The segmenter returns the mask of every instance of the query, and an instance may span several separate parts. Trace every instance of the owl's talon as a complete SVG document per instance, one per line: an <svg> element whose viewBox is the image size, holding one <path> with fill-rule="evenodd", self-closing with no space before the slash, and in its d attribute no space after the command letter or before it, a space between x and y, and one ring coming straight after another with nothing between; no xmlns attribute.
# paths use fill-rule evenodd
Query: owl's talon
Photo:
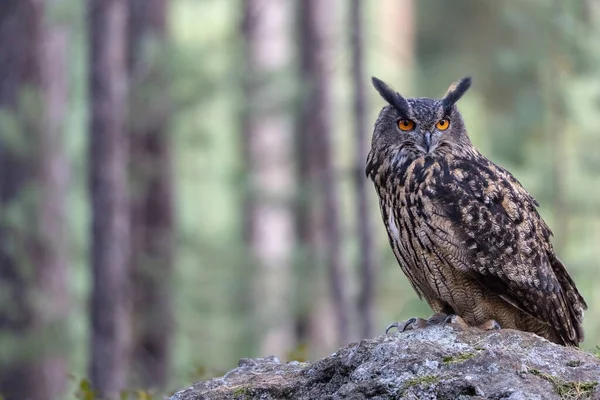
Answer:
<svg viewBox="0 0 600 400"><path fill-rule="evenodd" d="M463 318L457 315L451 314L452 315L448 315L444 322L453 326L464 329L465 328L469 327L469 325L465 322Z"/></svg>
<svg viewBox="0 0 600 400"><path fill-rule="evenodd" d="M398 328L399 323L397 322L390 324L386 329L385 334L388 334L389 330L393 328Z"/></svg>
<svg viewBox="0 0 600 400"><path fill-rule="evenodd" d="M427 326L427 321L421 318L417 317L416 318L412 318L408 320L403 328L402 332L406 331L407 330L413 330L417 329L424 328Z"/></svg>
<svg viewBox="0 0 600 400"><path fill-rule="evenodd" d="M489 320L482 324L477 326L478 328L486 331L493 330L500 330L501 328L500 324L496 321L492 319Z"/></svg>
<svg viewBox="0 0 600 400"><path fill-rule="evenodd" d="M402 333L408 330L412 330L425 328L429 326L437 325L447 323L453 323L449 322L451 317L457 317L453 315L448 315L444 313L436 313L426 320L422 318L416 317L411 318L403 322L396 322L391 324L387 327L385 332L386 334L393 328L397 328L398 332ZM460 320L464 323L461 318Z"/></svg>
<svg viewBox="0 0 600 400"><path fill-rule="evenodd" d="M428 327L428 321L417 317L413 317L403 322L399 322L393 323L388 326L386 330L386 335L391 328L397 328L398 332L402 333L408 330L413 330Z"/></svg>
<svg viewBox="0 0 600 400"><path fill-rule="evenodd" d="M402 322L396 322L389 325L386 329L386 334L388 334L389 330L393 328L396 328L398 332L402 333L403 332L412 324L416 322L416 318L413 317L406 321Z"/></svg>

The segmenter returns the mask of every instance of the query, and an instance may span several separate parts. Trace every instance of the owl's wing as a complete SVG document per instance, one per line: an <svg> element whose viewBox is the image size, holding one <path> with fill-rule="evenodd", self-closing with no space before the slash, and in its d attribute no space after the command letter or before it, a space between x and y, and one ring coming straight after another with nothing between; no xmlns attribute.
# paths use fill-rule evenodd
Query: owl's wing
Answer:
<svg viewBox="0 0 600 400"><path fill-rule="evenodd" d="M586 304L563 265L555 255L550 240L552 233L536 210L537 202L510 173L482 156L478 161L455 159L451 166L445 166L431 187L429 195L432 208L433 240L443 250L448 261L454 267L471 274L483 285L519 309L553 326L567 343L576 345L584 339L581 325Z"/></svg>

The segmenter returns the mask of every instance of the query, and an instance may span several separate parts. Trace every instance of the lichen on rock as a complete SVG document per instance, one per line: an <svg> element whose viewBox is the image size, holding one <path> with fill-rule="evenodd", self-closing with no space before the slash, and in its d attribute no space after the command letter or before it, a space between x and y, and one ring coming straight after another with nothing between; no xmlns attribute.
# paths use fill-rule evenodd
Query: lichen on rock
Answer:
<svg viewBox="0 0 600 400"><path fill-rule="evenodd" d="M381 336L351 344L331 355L313 363L288 362L284 364L274 357L241 360L239 366L222 377L198 383L173 395L170 400L229 399L431 399L571 399L600 398L600 360L592 354L573 348L562 347L530 333L508 330L485 332L475 329L460 330L450 326L434 326L424 329Z"/></svg>

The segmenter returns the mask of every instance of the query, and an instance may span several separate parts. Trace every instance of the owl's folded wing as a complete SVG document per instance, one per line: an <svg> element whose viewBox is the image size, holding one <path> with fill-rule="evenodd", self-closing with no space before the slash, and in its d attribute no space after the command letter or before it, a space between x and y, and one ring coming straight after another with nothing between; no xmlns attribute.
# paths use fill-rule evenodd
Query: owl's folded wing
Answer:
<svg viewBox="0 0 600 400"><path fill-rule="evenodd" d="M576 345L584 338L581 325L585 303L563 265L555 256L550 240L551 232L536 210L536 202L514 177L505 170L484 159L481 164L466 162L453 172L446 170L447 176L438 180L432 198L433 225L435 234L433 239L454 267L469 273L483 285L517 308L553 326L567 342Z"/></svg>

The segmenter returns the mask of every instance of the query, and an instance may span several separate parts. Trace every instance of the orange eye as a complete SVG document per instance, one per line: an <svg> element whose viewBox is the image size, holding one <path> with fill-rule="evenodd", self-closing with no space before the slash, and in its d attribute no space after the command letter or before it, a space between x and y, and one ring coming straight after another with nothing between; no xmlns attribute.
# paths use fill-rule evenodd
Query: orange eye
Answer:
<svg viewBox="0 0 600 400"><path fill-rule="evenodd" d="M411 120L406 119L402 119L398 121L398 127L403 131L411 131L414 129L415 125L415 123Z"/></svg>
<svg viewBox="0 0 600 400"><path fill-rule="evenodd" d="M449 127L450 123L448 119L445 118L437 122L436 127L437 129L443 131L447 129Z"/></svg>

